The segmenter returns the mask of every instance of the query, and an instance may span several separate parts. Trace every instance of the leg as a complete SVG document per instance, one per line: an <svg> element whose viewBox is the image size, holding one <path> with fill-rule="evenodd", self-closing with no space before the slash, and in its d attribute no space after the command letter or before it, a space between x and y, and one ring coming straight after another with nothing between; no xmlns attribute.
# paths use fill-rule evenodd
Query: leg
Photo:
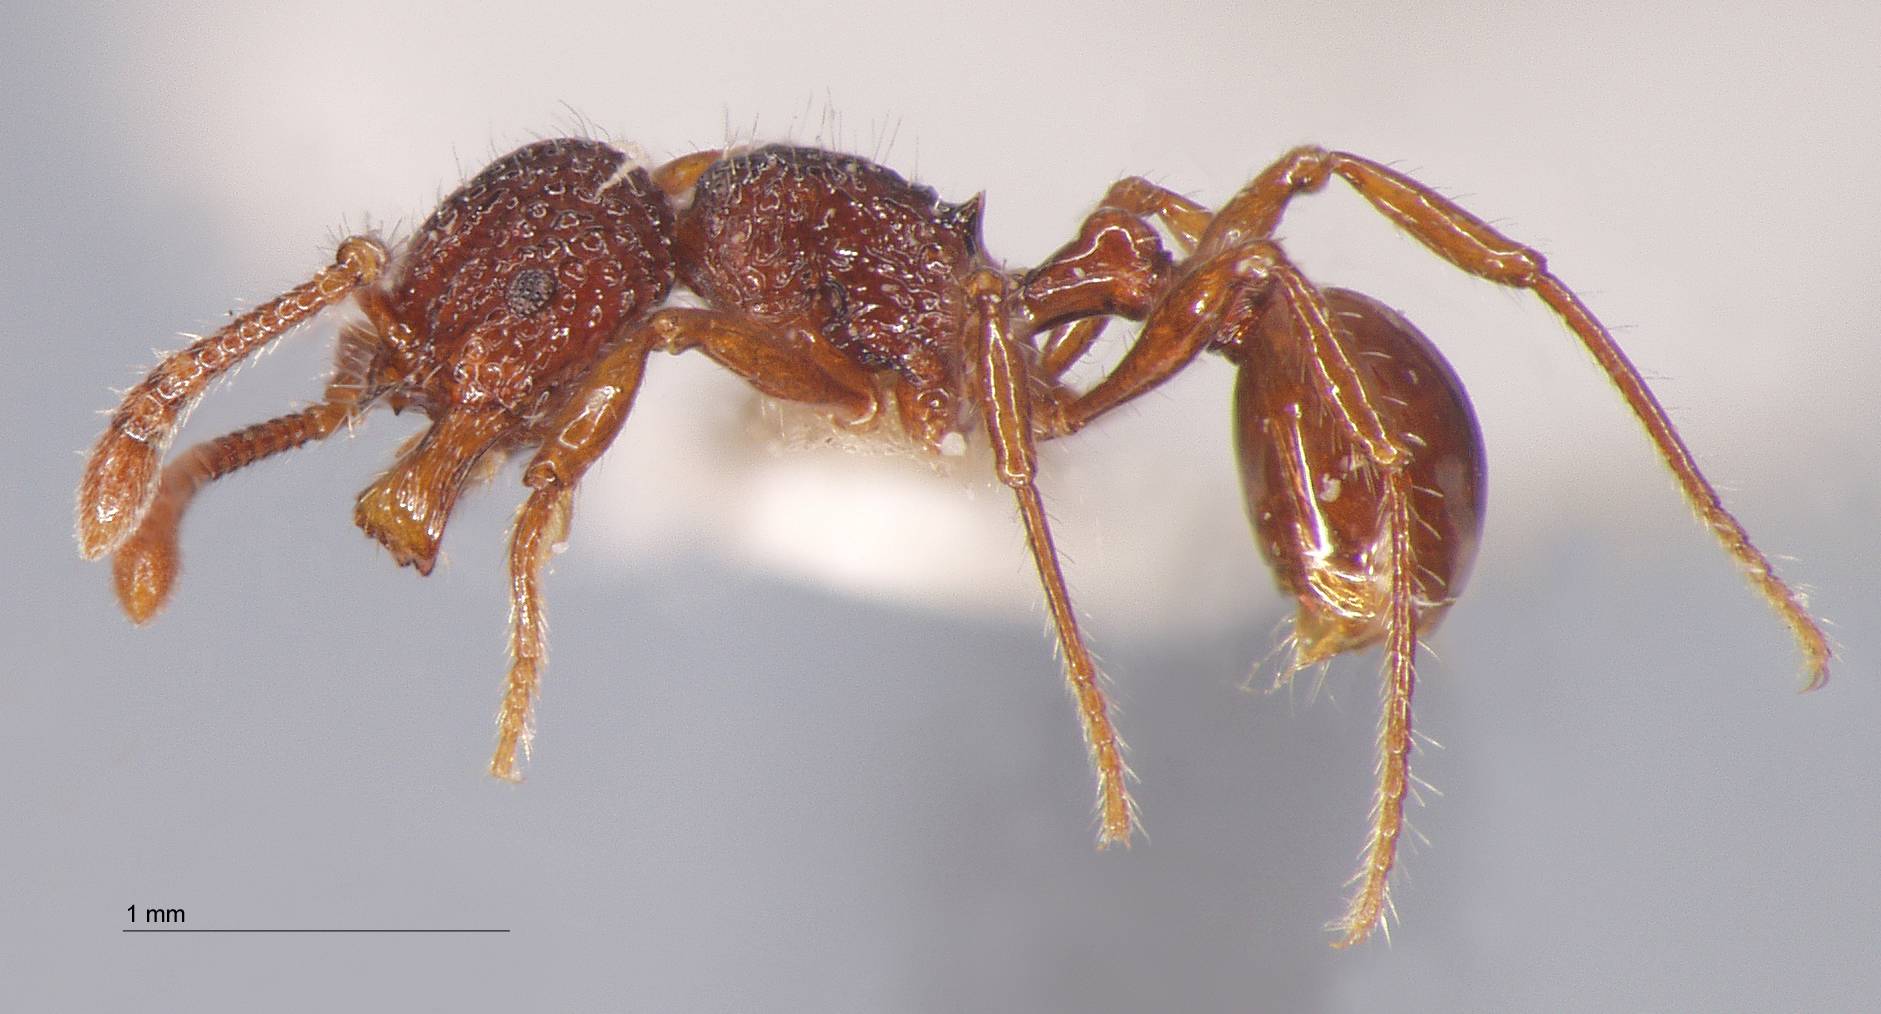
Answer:
<svg viewBox="0 0 1881 1014"><path fill-rule="evenodd" d="M1351 901L1338 927L1340 947L1362 941L1389 911L1388 887L1403 826L1409 771L1411 708L1417 633L1432 627L1460 587L1480 521L1481 447L1465 396L1434 348L1404 320L1355 293L1320 293L1296 278L1270 303L1257 328L1226 350L1239 367L1235 397L1236 446L1250 521L1279 585L1297 601L1292 665L1282 681L1304 666L1381 642L1386 650L1385 706L1370 835ZM1336 312L1340 326L1315 334L1325 323L1320 306ZM1381 448L1396 454L1390 463L1381 462ZM1369 434L1382 426L1382 442Z"/></svg>
<svg viewBox="0 0 1881 1014"><path fill-rule="evenodd" d="M1065 657L1068 684L1076 701L1098 781L1099 847L1129 842L1136 814L1126 789L1129 773L1123 757L1123 745L1114 728L1096 666L1080 635L1035 480L1037 466L1030 413L1030 385L1026 362L1008 331L1005 317L1006 281L992 271L979 271L968 281L968 294L975 304L967 348L978 363L981 405L991 437L1000 480L1015 491L1030 545Z"/></svg>
<svg viewBox="0 0 1881 1014"><path fill-rule="evenodd" d="M559 415L540 430L544 440L524 475L530 488L572 487L614 439L629 413L650 353L658 348L676 353L696 348L770 397L830 406L846 425L867 425L880 410L871 375L815 336L774 337L758 325L738 315L715 310L674 308L661 310L632 326L615 349L597 365Z"/></svg>
<svg viewBox="0 0 1881 1014"><path fill-rule="evenodd" d="M196 493L210 482L261 459L325 438L355 417L373 399L363 379L371 357L372 333L359 326L342 330L335 374L327 387L322 401L299 412L281 416L194 446L164 468L158 492L138 528L115 552L113 564L117 595L122 608L135 623L142 624L153 618L166 602L179 569L178 530L183 515Z"/></svg>
<svg viewBox="0 0 1881 1014"><path fill-rule="evenodd" d="M767 395L779 399L827 406L838 411L838 421L847 426L860 427L872 424L880 408L873 375L818 336L806 332L779 337L741 315L718 310L674 308L656 313L652 319L663 348L674 354L696 348Z"/></svg>
<svg viewBox="0 0 1881 1014"><path fill-rule="evenodd" d="M213 381L258 349L377 277L390 255L377 239L356 236L342 242L333 265L317 273L311 280L237 318L216 333L170 356L129 392L91 456L78 492L77 533L81 556L91 560L114 550L134 531L157 494L160 461L187 412Z"/></svg>
<svg viewBox="0 0 1881 1014"><path fill-rule="evenodd" d="M1227 327L1227 321L1243 312L1239 299L1251 278L1237 256L1221 255L1182 273L1157 302L1139 334L1116 366L1089 391L1056 407L1056 417L1048 421L1047 431L1054 437L1076 432L1100 415L1156 387L1190 363Z"/></svg>
<svg viewBox="0 0 1881 1014"><path fill-rule="evenodd" d="M509 646L512 659L498 721L498 742L488 769L493 776L510 781L520 780L519 750L526 758L533 732L532 708L547 660L546 619L539 583L540 573L556 544L568 538L576 483L618 435L637 395L649 355L660 339L649 320L634 325L619 345L594 368L560 414L544 432L544 442L523 475L530 492L513 525L509 558L511 601Z"/></svg>
<svg viewBox="0 0 1881 1014"><path fill-rule="evenodd" d="M1285 260L1270 239L1282 203L1295 179L1307 176L1297 152L1265 171L1217 216L1199 204L1137 176L1118 181L1086 222L1080 237L1027 276L1021 294L1032 317L1046 326L1074 316L1084 319L1052 335L1041 356L1041 371L1055 380L1086 351L1102 326L1102 321L1089 322L1092 315L1107 314L1148 320L1143 330L1118 366L1087 394L1066 396L1041 436L1060 436L1076 431L1100 415L1149 391L1181 370L1215 340L1229 339L1246 324L1246 316L1222 297L1248 281L1235 261L1256 242L1273 257ZM1153 217L1168 229L1191 257L1176 269L1162 272L1163 283L1139 298L1138 312L1130 313L1114 295L1117 253L1101 257L1099 240L1108 230ZM1083 298L1068 300L1065 290L1075 290Z"/></svg>
<svg viewBox="0 0 1881 1014"><path fill-rule="evenodd" d="M1379 736L1378 779L1372 811L1373 825L1360 870L1353 880L1359 885L1336 929L1343 935L1334 945L1343 948L1363 941L1375 926L1382 926L1390 907L1388 885L1404 823L1404 803L1408 792L1417 623L1414 577L1416 570L1411 538L1412 517L1408 476L1402 469L1386 471L1385 499L1389 577L1384 704Z"/></svg>
<svg viewBox="0 0 1881 1014"><path fill-rule="evenodd" d="M1192 252L1215 215L1208 207L1141 177L1127 177L1114 184L1101 203L1102 207L1121 209L1142 218L1156 218L1175 237L1185 254Z"/></svg>
<svg viewBox="0 0 1881 1014"><path fill-rule="evenodd" d="M1083 318L1055 329L1040 349L1038 372L1042 378L1055 383L1060 381L1069 368L1085 355L1102 333L1110 319L1107 315Z"/></svg>
<svg viewBox="0 0 1881 1014"><path fill-rule="evenodd" d="M1203 235L1198 251L1204 254L1231 247L1249 237L1268 238L1294 194L1319 190L1332 175L1344 180L1394 224L1459 269L1506 287L1530 289L1566 323L1615 385L1675 477L1688 502L1746 572L1754 586L1791 629L1805 657L1805 689L1814 689L1826 681L1831 648L1800 596L1777 576L1771 562L1755 547L1742 525L1728 512L1649 387L1601 322L1584 306L1574 292L1547 270L1543 255L1507 237L1467 211L1412 178L1358 156L1308 147L1294 150L1255 179L1222 209Z"/></svg>
<svg viewBox="0 0 1881 1014"><path fill-rule="evenodd" d="M1290 505L1286 511L1276 513L1274 524L1285 524L1292 529L1289 541L1279 542L1297 555L1304 556L1303 548L1333 546L1338 535L1316 502L1312 463L1308 454L1301 407L1294 403L1282 414L1259 420L1263 440L1273 449L1281 475L1280 489ZM1299 607L1290 637L1293 658L1276 676L1273 690L1288 685L1299 671L1332 658L1347 648L1340 623L1324 619L1328 611L1319 601L1339 586L1334 581L1311 585L1317 596L1298 595Z"/></svg>
<svg viewBox="0 0 1881 1014"><path fill-rule="evenodd" d="M1019 287L1019 297L1034 328L1054 328L1040 352L1037 379L1044 381L1054 405L1069 404L1079 396L1056 385L1065 372L1090 349L1111 316L1140 320L1150 315L1175 283L1174 265L1148 221L1154 219L1170 232L1185 255L1193 250L1214 214L1208 208L1137 176L1116 182L1080 228L1079 236L1026 275ZM1049 419L1037 434L1042 439L1064 434ZM1169 367L1170 372L1189 361L1184 358Z"/></svg>
<svg viewBox="0 0 1881 1014"><path fill-rule="evenodd" d="M595 367L559 415L540 430L543 442L523 475L531 492L513 526L510 553L512 664L498 724L498 742L490 767L491 774L511 781L520 777L518 750L526 754L530 738L532 707L546 663L546 623L538 576L553 546L567 537L574 491L582 476L616 439L630 412L652 351L663 348L674 353L696 348L773 397L831 405L843 419L858 426L872 420L879 409L872 381L861 369L813 336L777 339L743 318L712 310L670 309L659 311L631 327L614 350Z"/></svg>
<svg viewBox="0 0 1881 1014"><path fill-rule="evenodd" d="M1187 271L1172 285L1116 367L1088 392L1058 407L1049 427L1054 436L1075 432L1102 414L1155 388L1193 361L1205 348L1216 347L1237 363L1246 364L1249 354L1241 345L1272 298L1282 300L1306 349L1306 360L1321 391L1354 426L1354 436L1378 465L1390 465L1405 453L1388 434L1334 328L1332 314L1319 292L1292 266L1278 246L1268 241L1251 241L1238 247L1216 253Z"/></svg>
<svg viewBox="0 0 1881 1014"><path fill-rule="evenodd" d="M490 766L491 775L509 781L521 780L518 752L526 759L533 735L532 706L547 659L546 622L539 585L539 574L557 544L567 540L573 505L573 488L551 487L533 490L516 517L512 532L509 563L512 600L509 643L512 663L498 721L498 741Z"/></svg>

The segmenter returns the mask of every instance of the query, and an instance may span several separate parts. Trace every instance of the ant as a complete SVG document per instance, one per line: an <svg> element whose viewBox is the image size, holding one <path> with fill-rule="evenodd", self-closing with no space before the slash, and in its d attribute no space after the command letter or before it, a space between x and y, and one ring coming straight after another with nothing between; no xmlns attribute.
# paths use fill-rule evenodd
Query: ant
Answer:
<svg viewBox="0 0 1881 1014"><path fill-rule="evenodd" d="M403 564L429 574L456 498L480 465L532 450L509 546L511 663L490 773L516 780L547 650L540 573L553 546L566 540L579 480L621 432L652 353L699 351L771 398L817 405L836 426L902 438L929 454L957 453L976 420L988 433L998 480L1013 491L1055 629L1098 784L1099 847L1130 842L1136 820L1122 745L1071 604L1037 483L1037 443L1071 435L1213 351L1236 367L1235 435L1248 512L1262 552L1298 609L1287 673L1382 642L1385 694L1371 832L1335 944L1357 944L1384 920L1408 787L1416 645L1460 594L1479 539L1485 504L1484 446L1467 394L1440 352L1400 314L1361 293L1314 286L1273 237L1289 201L1340 179L1405 232L1461 271L1538 296L1586 347L1646 429L1691 504L1798 639L1809 689L1824 682L1831 649L1819 627L1717 496L1648 386L1599 321L1535 253L1410 177L1360 156L1308 146L1289 151L1216 211L1136 176L1116 182L1065 246L1031 270L1009 271L983 249L980 196L955 204L871 161L815 148L778 146L692 153L650 170L597 140L539 141L500 158L448 197L396 251L370 235L344 239L332 266L166 359L127 393L91 456L77 496L77 537L83 558L113 554L117 598L134 623L148 622L166 603L179 568L177 532L187 504L206 483L253 462L329 436L379 402L424 413L431 423L356 500L355 523ZM349 298L360 314L340 329L335 370L320 402L162 458L188 410L215 378L289 330ZM1085 391L1062 379L1113 319L1142 324L1120 361ZM679 284L702 305L666 305Z"/></svg>

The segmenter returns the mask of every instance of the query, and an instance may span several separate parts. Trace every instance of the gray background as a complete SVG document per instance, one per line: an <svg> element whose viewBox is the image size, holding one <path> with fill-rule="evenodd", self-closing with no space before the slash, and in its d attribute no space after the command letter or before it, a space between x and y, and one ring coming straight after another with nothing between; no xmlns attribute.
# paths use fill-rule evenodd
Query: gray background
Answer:
<svg viewBox="0 0 1881 1014"><path fill-rule="evenodd" d="M1455 4L1209 6L1159 15L1148 5L1080 2L1047 9L958 2L930 15L836 2L793 14L763 5L500 7L78 10L9 4L0 61L6 543L4 715L10 774L0 786L0 976L15 1008L721 1010L1860 1010L1881 996L1881 792L1875 784L1878 450L1877 16L1861 4L1801 16L1615 4L1509 15ZM1491 520L1474 582L1425 657L1418 723L1447 749L1420 754L1418 772L1445 793L1412 815L1429 842L1405 858L1393 938L1341 954L1324 946L1364 831L1375 715L1376 656L1340 661L1318 699L1242 689L1286 614L1247 537L1226 444L1227 368L1212 362L1046 457L1046 484L1089 631L1115 680L1151 837L1128 852L1091 850L1090 782L1009 505L980 478L899 483L921 466L774 456L741 440L749 399L700 363L662 363L549 584L556 648L530 781L513 789L481 775L503 668L501 552L515 473L465 503L434 577L397 570L348 524L351 500L414 423L377 415L359 434L227 481L191 517L178 602L149 630L132 630L70 542L70 491L110 398L161 350L306 276L348 229L408 227L496 149L580 128L643 144L655 159L732 139L794 137L874 153L956 198L987 190L989 245L1017 265L1046 255L1116 175L1140 171L1215 204L1290 144L1319 140L1394 161L1547 251L1647 371L1729 503L1835 626L1843 653L1827 691L1799 698L1790 639L1689 515L1618 400L1539 303L1451 273L1341 192L1300 204L1285 237L1310 272L1399 305L1444 347L1475 394L1492 455ZM266 416L317 392L329 335L301 334L205 402L185 441ZM129 905L186 908L189 927L510 927L509 936L124 936ZM907 527L871 520L901 502Z"/></svg>

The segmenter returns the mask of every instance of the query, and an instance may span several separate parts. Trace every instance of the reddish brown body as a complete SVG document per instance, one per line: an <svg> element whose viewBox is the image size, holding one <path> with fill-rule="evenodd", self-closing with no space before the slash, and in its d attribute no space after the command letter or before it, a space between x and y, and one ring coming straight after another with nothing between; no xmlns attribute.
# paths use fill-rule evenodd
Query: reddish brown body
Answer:
<svg viewBox="0 0 1881 1014"><path fill-rule="evenodd" d="M745 314L754 324L782 333L815 334L865 370L891 373L907 432L931 447L959 426L966 376L959 336L968 310L961 283L978 264L979 201L944 205L932 189L914 186L895 173L862 159L817 149L773 146L721 160L701 176L677 229L684 283L713 305Z"/></svg>
<svg viewBox="0 0 1881 1014"><path fill-rule="evenodd" d="M444 200L417 232L384 288L366 290L373 322L383 336L371 369L374 381L395 389L395 404L412 404L435 416L455 408L502 407L519 421L540 417L557 395L565 398L623 324L665 298L676 280L672 209L645 169L629 165L624 154L596 141L552 140L533 144L501 158Z"/></svg>
<svg viewBox="0 0 1881 1014"><path fill-rule="evenodd" d="M1416 643L1459 595L1481 531L1484 471L1481 438L1462 387L1434 347L1397 313L1358 293L1316 289L1273 238L1288 202L1336 177L1453 266L1499 284L1534 290L1588 348L1644 425L1694 506L1798 637L1813 687L1825 676L1829 649L1814 621L1716 497L1647 387L1598 321L1532 252L1415 181L1361 157L1309 147L1288 153L1215 211L1138 177L1118 181L1069 242L1036 268L1009 273L980 246L980 198L954 204L868 160L804 147L692 153L648 173L594 140L538 142L502 158L447 198L397 257L371 236L345 240L333 267L169 358L129 392L93 453L77 497L80 553L90 559L112 552L120 602L138 623L162 608L180 568L176 534L189 499L209 481L256 460L329 435L379 401L427 413L433 424L358 500L354 520L402 562L428 573L457 496L480 459L533 448L509 548L511 664L491 772L516 778L547 647L539 577L551 547L566 538L578 481L621 432L653 352L699 351L771 397L817 405L839 426L899 429L918 446L941 453L977 423L992 445L996 477L1012 489L1057 633L1097 780L1101 845L1129 841L1135 822L1120 739L1070 602L1037 481L1036 442L1067 437L1214 350L1237 367L1236 435L1251 520L1282 588L1299 603L1293 669L1376 641L1385 644L1386 693L1373 830L1338 942L1356 943L1382 922L1408 788ZM336 374L319 404L192 447L159 472L160 461L187 409L214 378L288 330L351 294L365 319L342 327ZM1143 323L1121 359L1086 391L1062 380L1111 319ZM694 290L704 306L663 306L676 280Z"/></svg>
<svg viewBox="0 0 1881 1014"><path fill-rule="evenodd" d="M395 411L413 405L434 418L433 426L394 468L360 495L355 523L386 546L398 561L430 572L455 498L478 459L505 446L538 442L533 426L567 400L605 346L628 323L665 298L674 283L673 212L647 172L610 147L586 140L552 140L530 145L500 159L447 198L420 229L385 287L362 290L360 301L373 328L362 345L370 356L361 402L383 390Z"/></svg>

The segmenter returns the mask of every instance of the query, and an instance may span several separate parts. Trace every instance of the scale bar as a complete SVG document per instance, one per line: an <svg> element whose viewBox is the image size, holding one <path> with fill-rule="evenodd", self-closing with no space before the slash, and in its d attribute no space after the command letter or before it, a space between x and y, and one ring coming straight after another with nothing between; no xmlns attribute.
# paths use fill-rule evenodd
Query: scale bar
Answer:
<svg viewBox="0 0 1881 1014"><path fill-rule="evenodd" d="M438 933L466 933L475 934L510 933L510 929L461 928L204 928L127 928L120 931L124 933L365 933L398 933L415 934Z"/></svg>

